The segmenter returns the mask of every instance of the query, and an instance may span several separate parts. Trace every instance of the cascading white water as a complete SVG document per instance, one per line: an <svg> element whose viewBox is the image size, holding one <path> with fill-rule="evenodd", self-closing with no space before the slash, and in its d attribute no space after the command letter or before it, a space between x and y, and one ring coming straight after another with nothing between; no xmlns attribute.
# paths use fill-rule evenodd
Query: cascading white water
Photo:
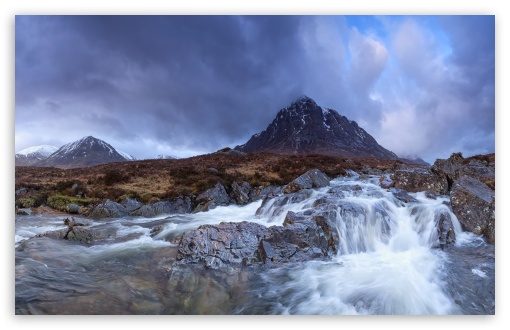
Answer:
<svg viewBox="0 0 510 330"><path fill-rule="evenodd" d="M332 190L341 191L342 195L329 206L327 215L334 224L338 235L337 257L330 262L310 262L304 267L295 267L291 270L283 269L272 270L262 276L271 289L259 294L267 300L274 301L272 313L281 314L399 314L410 315L460 313L458 308L445 291L443 267L447 261L447 255L439 249L434 249L438 239L436 220L438 214L449 213L459 244L469 240L469 235L464 234L456 217L445 204L447 197L426 198L423 193L412 194L418 202L402 203L391 193L371 183L351 180L337 180L332 182ZM311 203L307 200L297 204L285 206L287 210L307 209ZM326 193L323 189L315 198ZM263 213L270 214L271 208Z"/></svg>

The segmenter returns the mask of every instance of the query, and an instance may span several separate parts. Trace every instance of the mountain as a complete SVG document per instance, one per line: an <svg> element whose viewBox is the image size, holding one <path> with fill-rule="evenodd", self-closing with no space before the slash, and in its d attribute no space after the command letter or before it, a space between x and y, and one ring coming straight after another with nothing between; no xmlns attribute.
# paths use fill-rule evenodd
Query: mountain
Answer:
<svg viewBox="0 0 510 330"><path fill-rule="evenodd" d="M138 160L135 157L125 152L120 150L116 150L117 152L127 160L129 161L133 161Z"/></svg>
<svg viewBox="0 0 510 330"><path fill-rule="evenodd" d="M53 146L49 145L41 145L27 148L22 150L15 154L15 166L33 166L40 161L45 159L58 150L58 147Z"/></svg>
<svg viewBox="0 0 510 330"><path fill-rule="evenodd" d="M179 158L169 155L165 155L161 154L159 155L154 159L177 159Z"/></svg>
<svg viewBox="0 0 510 330"><path fill-rule="evenodd" d="M61 147L47 158L37 163L35 166L66 168L74 168L87 167L114 162L124 162L132 160L126 158L117 151L109 144L101 140L91 136L88 136L71 143L69 143Z"/></svg>
<svg viewBox="0 0 510 330"><path fill-rule="evenodd" d="M401 156L400 159L408 163L418 164L422 165L431 166L431 164L430 164L418 156L416 155L404 155L406 156Z"/></svg>
<svg viewBox="0 0 510 330"><path fill-rule="evenodd" d="M263 131L252 136L246 144L234 147L235 150L249 153L266 152L285 154L324 154L349 158L370 157L385 159L399 159L397 155L378 144L376 140L355 122L341 115L335 110L321 107L311 98L304 96L286 107L280 110L270 125Z"/></svg>

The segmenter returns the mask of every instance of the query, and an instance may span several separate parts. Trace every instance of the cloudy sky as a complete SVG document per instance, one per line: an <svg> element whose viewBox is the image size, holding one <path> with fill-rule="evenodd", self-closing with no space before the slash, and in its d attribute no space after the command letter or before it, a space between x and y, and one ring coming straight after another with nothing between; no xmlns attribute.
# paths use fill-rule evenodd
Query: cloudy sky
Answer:
<svg viewBox="0 0 510 330"><path fill-rule="evenodd" d="M29 16L17 15L15 22L15 151L42 144L60 146L89 135L99 138L139 159L153 158L160 154L184 157L211 152L244 143L254 134L266 128L279 110L303 94L357 122L383 146L401 156L417 155L431 163L437 158L446 158L453 152L462 152L465 156L495 152L495 16L485 16L257 16Z"/></svg>

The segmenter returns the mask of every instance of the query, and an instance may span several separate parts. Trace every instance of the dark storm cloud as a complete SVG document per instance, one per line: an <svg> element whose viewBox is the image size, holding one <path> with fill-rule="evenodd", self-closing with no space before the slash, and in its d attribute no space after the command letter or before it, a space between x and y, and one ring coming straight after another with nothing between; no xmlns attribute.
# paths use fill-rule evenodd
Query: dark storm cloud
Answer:
<svg viewBox="0 0 510 330"><path fill-rule="evenodd" d="M356 121L388 149L403 154L415 153L432 160L435 156L446 157L455 150L470 153L494 151L494 17L389 17L347 21L344 17L334 16L17 16L15 41L16 79L16 149L46 143L61 145L87 135L94 135L140 158L166 153L185 156L243 143L253 134L265 128L279 109L304 94Z"/></svg>
<svg viewBox="0 0 510 330"><path fill-rule="evenodd" d="M146 125L131 127L135 134L147 134L161 140L169 139L179 143L180 136L192 134L198 146L209 148L246 136L246 131L267 123L275 110L275 104L282 105L288 101L289 94L298 95L300 43L298 39L298 28L302 18L293 16L278 17L186 16L66 16L62 17L17 17L16 50L16 101L19 106L32 107L31 114L19 114L19 120L37 117L41 109L33 105L42 97L56 104L69 104L65 110L70 118L77 116L76 109L100 116L104 112L123 121L128 117L149 117L139 121ZM91 129L102 129L91 125Z"/></svg>

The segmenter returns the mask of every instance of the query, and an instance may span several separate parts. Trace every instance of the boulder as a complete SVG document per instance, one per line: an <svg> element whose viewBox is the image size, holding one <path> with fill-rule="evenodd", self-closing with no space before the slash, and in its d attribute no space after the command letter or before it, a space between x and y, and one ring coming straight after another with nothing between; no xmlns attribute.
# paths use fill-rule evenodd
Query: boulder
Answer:
<svg viewBox="0 0 510 330"><path fill-rule="evenodd" d="M235 182L231 185L231 189L230 198L231 202L238 205L243 205L247 204L251 202L250 195L252 188L250 184L246 182L242 182L241 186L236 182Z"/></svg>
<svg viewBox="0 0 510 330"><path fill-rule="evenodd" d="M193 210L192 199L186 196L180 196L172 201L160 201L144 205L130 212L129 215L134 216L140 216L144 217L149 218L164 214L182 214L189 213Z"/></svg>
<svg viewBox="0 0 510 330"><path fill-rule="evenodd" d="M227 265L249 265L260 260L256 254L259 244L260 239L268 233L268 229L261 225L249 222L229 223L223 222L217 225L203 225L195 230L184 233L179 244L176 260L186 263L198 263L202 264L207 268L218 268Z"/></svg>
<svg viewBox="0 0 510 330"><path fill-rule="evenodd" d="M495 244L495 193L487 185L476 179L468 176L464 176L456 180L453 184L450 197L452 210L457 217L463 228L463 229L483 236L489 244Z"/></svg>
<svg viewBox="0 0 510 330"><path fill-rule="evenodd" d="M283 188L283 193L286 194L293 193L299 190L304 189L318 188L325 187L329 185L330 179L326 174L317 169L312 169L292 181Z"/></svg>
<svg viewBox="0 0 510 330"><path fill-rule="evenodd" d="M125 212L130 213L138 209L143 206L143 204L137 200L132 198L126 198L120 203L124 208Z"/></svg>
<svg viewBox="0 0 510 330"><path fill-rule="evenodd" d="M214 208L217 206L223 205L224 206L229 204L230 198L226 191L224 186L221 183L217 182L215 186L209 189L197 196L196 201L197 205L194 210L193 213L200 212L204 212Z"/></svg>
<svg viewBox="0 0 510 330"><path fill-rule="evenodd" d="M404 190L395 188L390 188L389 190L393 195L395 198L405 203L418 202L420 202L419 201L410 195Z"/></svg>
<svg viewBox="0 0 510 330"><path fill-rule="evenodd" d="M125 208L122 204L112 201L108 199L102 203L94 207L89 215L90 217L95 219L106 218L110 218L119 217L127 215Z"/></svg>
<svg viewBox="0 0 510 330"><path fill-rule="evenodd" d="M403 189L409 192L429 191L434 193L443 194L443 195L448 193L448 182L446 176L443 174L433 172L429 169L424 167L408 167L395 170L393 177L394 185L395 188Z"/></svg>
<svg viewBox="0 0 510 330"><path fill-rule="evenodd" d="M65 206L65 208L67 213L74 214L78 214L80 210L80 206L74 203L70 203Z"/></svg>
<svg viewBox="0 0 510 330"><path fill-rule="evenodd" d="M282 226L273 226L268 228L268 233L260 240L258 250L259 260L265 264L272 263L276 263L299 262L330 257L336 252L335 243L331 236L331 229L323 217L311 217L289 211Z"/></svg>
<svg viewBox="0 0 510 330"><path fill-rule="evenodd" d="M395 183L394 182L392 179L390 174L384 174L380 176L379 181L379 185L384 189L388 189L394 186Z"/></svg>
<svg viewBox="0 0 510 330"><path fill-rule="evenodd" d="M274 265L283 263L305 261L330 257L336 252L335 245L338 241L333 239L333 231L324 218L307 216L289 211L282 226L272 226L268 228L252 222L226 223L221 223L217 225L202 225L198 229L184 233L179 243L177 259L183 263L202 264L207 268L215 269L230 266L245 266L257 264L263 264Z"/></svg>
<svg viewBox="0 0 510 330"><path fill-rule="evenodd" d="M257 216L264 215L273 218L283 213L284 211L284 206L294 203L298 203L310 198L313 192L311 189L303 189L294 193L281 195L275 197L267 196L262 202L261 206L257 209L256 214Z"/></svg>
<svg viewBox="0 0 510 330"><path fill-rule="evenodd" d="M30 215L32 214L32 210L29 208L20 208L16 209L16 214L19 215Z"/></svg>
<svg viewBox="0 0 510 330"><path fill-rule="evenodd" d="M476 156L465 159L461 153L454 153L447 159L437 159L434 163L432 170L437 173L443 173L447 178L450 189L451 189L454 182L463 176L470 176L482 182L493 182L495 178L495 164L490 155L482 156Z"/></svg>
<svg viewBox="0 0 510 330"><path fill-rule="evenodd" d="M437 230L438 237L438 241L436 246L443 247L447 245L454 244L456 239L455 232L454 232L452 220L449 212L442 212L435 215L435 222Z"/></svg>
<svg viewBox="0 0 510 330"><path fill-rule="evenodd" d="M360 172L363 174L371 176L370 175L378 176L383 174L383 171L380 169L366 166L362 168Z"/></svg>
<svg viewBox="0 0 510 330"><path fill-rule="evenodd" d="M269 185L271 186L264 187L262 186L252 189L249 195L251 201L256 201L262 199L272 198L277 196L281 194L283 187L279 186L275 186Z"/></svg>

